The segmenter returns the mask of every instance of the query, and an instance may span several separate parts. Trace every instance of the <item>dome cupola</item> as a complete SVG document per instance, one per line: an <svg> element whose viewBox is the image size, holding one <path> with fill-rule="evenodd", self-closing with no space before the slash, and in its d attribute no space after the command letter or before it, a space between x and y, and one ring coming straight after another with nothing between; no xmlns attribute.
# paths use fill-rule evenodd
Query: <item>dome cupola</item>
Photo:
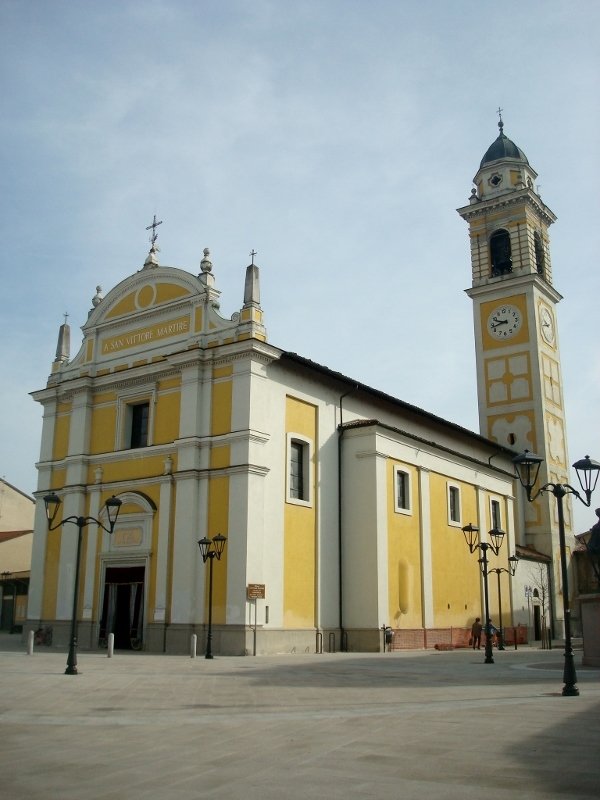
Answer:
<svg viewBox="0 0 600 800"><path fill-rule="evenodd" d="M527 165L529 164L527 158L521 149L503 133L504 124L501 118L498 124L500 132L498 137L490 146L483 157L480 164L480 169L492 162L501 160L512 159L520 161Z"/></svg>
<svg viewBox="0 0 600 800"><path fill-rule="evenodd" d="M535 192L535 182L537 174L530 165L525 153L510 139L503 133L504 124L501 115L498 123L499 135L489 147L482 158L478 171L473 180L476 188L469 199L470 204L493 198L517 191L528 190Z"/></svg>

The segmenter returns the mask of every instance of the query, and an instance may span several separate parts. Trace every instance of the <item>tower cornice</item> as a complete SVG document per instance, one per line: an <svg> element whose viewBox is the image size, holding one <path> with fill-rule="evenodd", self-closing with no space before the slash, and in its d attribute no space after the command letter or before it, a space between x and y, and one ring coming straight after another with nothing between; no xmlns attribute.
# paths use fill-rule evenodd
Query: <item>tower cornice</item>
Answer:
<svg viewBox="0 0 600 800"><path fill-rule="evenodd" d="M519 294L533 285L553 303L557 303L564 298L555 288L536 273L529 273L519 276L512 273L504 276L492 277L485 281L464 290L471 300L495 293L500 297L509 294Z"/></svg>
<svg viewBox="0 0 600 800"><path fill-rule="evenodd" d="M475 202L457 209L462 218L469 222L473 221L480 217L486 216L490 213L509 209L513 206L525 204L531 207L543 220L549 227L557 218L550 208L544 204L538 196L529 189L522 189L509 194Z"/></svg>

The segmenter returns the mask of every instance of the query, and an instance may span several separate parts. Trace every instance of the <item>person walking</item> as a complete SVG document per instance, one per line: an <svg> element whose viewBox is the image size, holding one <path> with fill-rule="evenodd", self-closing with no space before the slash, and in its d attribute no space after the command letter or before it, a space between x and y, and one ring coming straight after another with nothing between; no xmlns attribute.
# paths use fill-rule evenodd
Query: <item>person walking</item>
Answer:
<svg viewBox="0 0 600 800"><path fill-rule="evenodd" d="M481 645L481 641L482 625L479 617L477 617L471 628L471 641L473 649L480 649Z"/></svg>

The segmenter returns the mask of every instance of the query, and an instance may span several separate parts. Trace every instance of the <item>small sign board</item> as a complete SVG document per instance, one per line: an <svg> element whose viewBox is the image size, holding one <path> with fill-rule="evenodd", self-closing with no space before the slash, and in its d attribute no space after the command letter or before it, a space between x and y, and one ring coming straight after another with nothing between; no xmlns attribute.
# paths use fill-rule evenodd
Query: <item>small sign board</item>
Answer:
<svg viewBox="0 0 600 800"><path fill-rule="evenodd" d="M247 600L265 599L265 584L247 584Z"/></svg>

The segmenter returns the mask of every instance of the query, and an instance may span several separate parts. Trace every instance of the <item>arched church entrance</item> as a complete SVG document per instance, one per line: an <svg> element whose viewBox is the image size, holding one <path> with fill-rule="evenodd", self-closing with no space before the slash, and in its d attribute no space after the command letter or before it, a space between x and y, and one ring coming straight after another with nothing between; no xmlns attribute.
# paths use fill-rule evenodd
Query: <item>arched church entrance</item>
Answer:
<svg viewBox="0 0 600 800"><path fill-rule="evenodd" d="M106 566L105 581L99 639L100 646L106 646L109 634L114 633L114 649L137 650L142 649L143 641L143 622L145 566Z"/></svg>

